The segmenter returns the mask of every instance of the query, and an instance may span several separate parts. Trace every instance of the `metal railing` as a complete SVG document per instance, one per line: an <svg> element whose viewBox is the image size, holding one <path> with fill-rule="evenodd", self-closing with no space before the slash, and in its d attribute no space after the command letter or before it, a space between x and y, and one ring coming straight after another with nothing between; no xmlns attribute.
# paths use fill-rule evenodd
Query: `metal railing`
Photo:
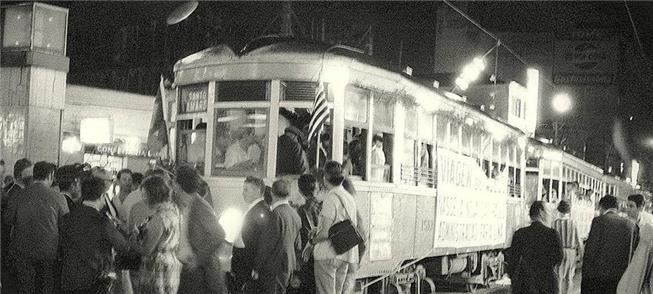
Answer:
<svg viewBox="0 0 653 294"><path fill-rule="evenodd" d="M419 186L423 186L435 188L437 186L436 184L437 174L435 170L430 168L426 168L416 167L412 165L408 165L402 164L400 169L401 173L400 178L402 183L405 184Z"/></svg>

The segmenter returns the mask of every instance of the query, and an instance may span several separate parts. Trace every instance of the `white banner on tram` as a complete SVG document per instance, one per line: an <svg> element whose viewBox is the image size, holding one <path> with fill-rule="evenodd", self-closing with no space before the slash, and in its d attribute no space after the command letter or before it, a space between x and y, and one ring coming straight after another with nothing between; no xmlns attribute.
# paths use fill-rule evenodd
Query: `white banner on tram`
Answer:
<svg viewBox="0 0 653 294"><path fill-rule="evenodd" d="M506 239L507 195L508 180L505 170L492 178L488 178L475 159L446 150L438 149L437 154L437 166L438 174L434 247L451 247L458 248L462 247L489 246L503 244Z"/></svg>

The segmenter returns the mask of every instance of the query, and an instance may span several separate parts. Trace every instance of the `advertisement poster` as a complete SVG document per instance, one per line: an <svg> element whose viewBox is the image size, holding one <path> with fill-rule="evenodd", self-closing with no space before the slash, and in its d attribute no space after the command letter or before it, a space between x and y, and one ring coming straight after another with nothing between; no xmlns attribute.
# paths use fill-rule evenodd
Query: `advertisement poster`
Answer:
<svg viewBox="0 0 653 294"><path fill-rule="evenodd" d="M505 170L494 178L488 178L478 164L475 159L446 150L439 149L437 153L438 182L436 204L436 217L434 247L451 247L458 248L462 247L489 246L503 244L506 239L507 196L508 181Z"/></svg>
<svg viewBox="0 0 653 294"><path fill-rule="evenodd" d="M392 205L393 195L388 193L380 193L375 195L370 195L373 200L371 203L370 228L370 261L387 260L392 258Z"/></svg>

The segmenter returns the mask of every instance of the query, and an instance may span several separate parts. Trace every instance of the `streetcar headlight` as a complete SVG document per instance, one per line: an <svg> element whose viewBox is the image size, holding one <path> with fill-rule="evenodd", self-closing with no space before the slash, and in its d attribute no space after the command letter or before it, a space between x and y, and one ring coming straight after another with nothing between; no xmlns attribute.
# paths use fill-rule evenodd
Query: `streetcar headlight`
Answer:
<svg viewBox="0 0 653 294"><path fill-rule="evenodd" d="M228 207L222 214L219 219L219 222L225 232L225 240L231 243L233 243L237 237L240 232L242 226L243 218L243 214L241 210L237 208L233 207Z"/></svg>

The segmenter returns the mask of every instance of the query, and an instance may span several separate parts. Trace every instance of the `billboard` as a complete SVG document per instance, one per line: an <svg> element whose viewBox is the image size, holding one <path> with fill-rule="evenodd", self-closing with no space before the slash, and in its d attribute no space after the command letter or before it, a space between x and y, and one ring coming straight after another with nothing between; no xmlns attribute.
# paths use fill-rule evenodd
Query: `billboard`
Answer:
<svg viewBox="0 0 653 294"><path fill-rule="evenodd" d="M553 78L555 84L612 84L615 80L615 74L619 66L619 48L618 41L615 34L608 30L602 30L594 29L592 30L577 30L562 34L559 34L554 46L554 73Z"/></svg>
<svg viewBox="0 0 653 294"><path fill-rule="evenodd" d="M506 241L506 232L508 181L505 170L499 173L493 178L487 177L485 173L474 158L462 155L443 149L437 149L438 187L436 202L436 213L434 247L450 247L454 248L501 245Z"/></svg>

